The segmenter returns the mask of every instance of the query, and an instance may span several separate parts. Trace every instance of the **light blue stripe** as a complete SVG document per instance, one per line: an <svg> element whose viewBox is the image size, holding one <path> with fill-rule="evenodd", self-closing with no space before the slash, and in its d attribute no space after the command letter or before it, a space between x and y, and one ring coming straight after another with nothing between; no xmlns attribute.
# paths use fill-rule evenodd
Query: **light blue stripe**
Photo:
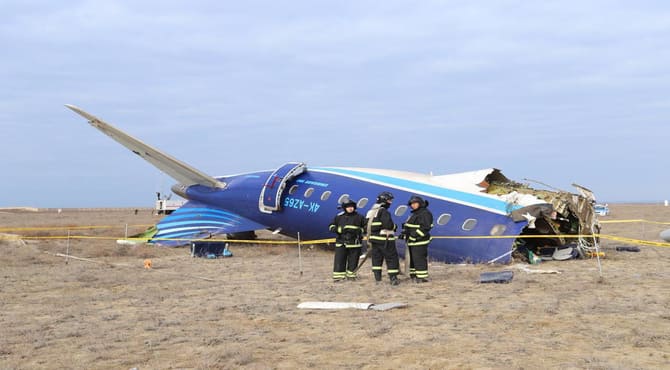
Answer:
<svg viewBox="0 0 670 370"><path fill-rule="evenodd" d="M482 207L497 210L504 213L521 208L519 205L510 205L505 201L480 196L470 193L455 190L437 186L400 178L366 172L336 168L324 167L316 167L315 170L321 170L348 175L356 176L364 179L387 183L391 185L411 189L418 192L431 194L456 200L460 202L468 203Z"/></svg>
<svg viewBox="0 0 670 370"><path fill-rule="evenodd" d="M213 221L201 220L196 221L184 221L174 222L160 223L156 225L159 230L164 230L172 228L192 225L196 226L200 225L207 226L211 226L211 225L223 227L224 226L236 226L236 224L211 220Z"/></svg>
<svg viewBox="0 0 670 370"><path fill-rule="evenodd" d="M240 215L233 213L217 209L200 207L192 207L194 208L186 207L182 207L178 209L172 214L179 214L179 215L191 213L203 213L220 214L226 216L234 216L236 217ZM167 216L169 217L173 215Z"/></svg>
<svg viewBox="0 0 670 370"><path fill-rule="evenodd" d="M221 216L217 215L205 214L200 213L199 215L190 215L186 214L174 215L174 214L164 218L158 223L169 222L176 222L180 220L197 220L201 219L205 221L210 220L235 221L239 219L239 216Z"/></svg>
<svg viewBox="0 0 670 370"><path fill-rule="evenodd" d="M196 235L209 234L210 234L219 229L215 229L213 230L205 230L185 232L175 233L167 233L159 235L158 234L154 236L154 239L166 238L177 238L190 239L195 238ZM160 240L154 240L157 242L163 242Z"/></svg>

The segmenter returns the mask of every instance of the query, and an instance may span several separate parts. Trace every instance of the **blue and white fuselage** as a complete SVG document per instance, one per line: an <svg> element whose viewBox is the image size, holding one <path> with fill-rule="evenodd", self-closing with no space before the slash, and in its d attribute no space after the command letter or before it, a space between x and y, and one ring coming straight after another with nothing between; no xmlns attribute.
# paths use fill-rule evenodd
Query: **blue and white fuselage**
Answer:
<svg viewBox="0 0 670 370"><path fill-rule="evenodd" d="M506 178L497 169L491 169L441 176L389 170L333 167L308 167L302 163L288 163L275 170L262 171L219 177L212 177L134 138L76 107L68 105L70 109L88 119L89 123L178 181L172 191L189 200L186 204L159 222L153 241L167 243L175 239L184 240L197 239L210 235L235 233L263 229L277 230L283 234L296 237L299 232L302 239L325 239L333 237L327 227L338 211L338 205L346 199L358 201L358 212L365 215L381 191L390 191L396 198L390 209L395 223L399 226L409 218L409 209L406 202L412 195L418 195L429 201L429 209L434 216L433 240L429 248L429 255L432 259L450 262L509 262L515 238L534 218L530 213L519 218L525 209L545 205L543 200L528 194L490 194L486 192L489 181ZM404 250L402 241L398 241L399 250Z"/></svg>
<svg viewBox="0 0 670 370"><path fill-rule="evenodd" d="M525 205L513 204L495 195L448 188L440 177L406 172L372 169L325 167L310 168L287 182L284 193L280 198L281 208L278 212L267 213L260 211L258 205L260 191L274 171L263 171L219 178L227 184L226 190L214 191L208 187L198 185L187 188L180 194L193 201L174 213L158 224L159 232L156 239L187 238L195 233L209 230L212 234L266 228L279 231L283 234L295 237L299 231L303 239L317 239L330 238L334 235L328 231L328 226L338 211L338 205L346 198L357 201L359 213L364 214L372 206L377 195L382 191L393 192L396 202L389 208L396 224L401 225L409 216L410 211L405 201L413 195L419 195L430 202L429 208L434 216L433 240L429 248L430 258L451 262L488 262L494 260L501 263L508 262L514 238L499 238L506 235L518 235L527 224L527 220L515 222L509 215L511 210L520 209ZM469 237L473 236L498 236L498 238L473 239L452 237ZM485 175L497 170L480 170L481 182ZM475 183L472 190L481 190ZM245 224L248 220L258 225Z"/></svg>

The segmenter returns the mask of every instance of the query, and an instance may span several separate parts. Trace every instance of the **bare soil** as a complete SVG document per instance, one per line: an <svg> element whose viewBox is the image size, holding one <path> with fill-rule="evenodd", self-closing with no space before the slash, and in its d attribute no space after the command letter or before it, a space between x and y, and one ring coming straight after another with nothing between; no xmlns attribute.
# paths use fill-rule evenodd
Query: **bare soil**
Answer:
<svg viewBox="0 0 670 370"><path fill-rule="evenodd" d="M641 246L641 253L614 251L622 243L603 240L602 279L595 259L545 262L532 268L561 270L561 275L530 274L517 270L510 284L479 284L480 272L513 269L508 266L430 264L431 283L416 285L403 279L401 286L375 285L368 265L357 282L331 283L332 252L321 246L302 247L303 275L299 274L297 246L232 245L233 258L208 260L190 257L188 249L120 246L112 239L48 239L67 234L66 230L16 230L29 227L69 226L71 235L122 237L129 223L129 233L139 232L159 219L148 210L65 210L59 214L54 209L37 212L0 211L0 232L44 237L22 243L0 239L0 368L134 368L411 368L554 368L631 369L670 368L670 248ZM407 302L410 307L382 312L353 310L331 311L306 311L295 308L302 301ZM638 219L670 222L670 208L661 205L611 204L612 215L601 220ZM604 223L602 233L656 241L659 233L670 225L635 223ZM70 255L94 259L99 264L54 256L69 249ZM111 225L111 229L74 229L83 225ZM143 268L144 258L154 262L151 271Z"/></svg>

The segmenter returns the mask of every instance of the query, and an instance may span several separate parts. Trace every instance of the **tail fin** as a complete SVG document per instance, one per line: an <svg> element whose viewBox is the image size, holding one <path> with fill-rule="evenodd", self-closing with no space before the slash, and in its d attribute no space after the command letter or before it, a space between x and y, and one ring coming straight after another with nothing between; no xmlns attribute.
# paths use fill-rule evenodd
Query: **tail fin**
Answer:
<svg viewBox="0 0 670 370"><path fill-rule="evenodd" d="M225 188L226 184L194 168L187 164L176 159L165 153L158 150L127 134L94 116L75 106L66 104L65 106L88 120L89 124L96 128L113 139L176 180L183 185L187 186L197 184L217 188Z"/></svg>

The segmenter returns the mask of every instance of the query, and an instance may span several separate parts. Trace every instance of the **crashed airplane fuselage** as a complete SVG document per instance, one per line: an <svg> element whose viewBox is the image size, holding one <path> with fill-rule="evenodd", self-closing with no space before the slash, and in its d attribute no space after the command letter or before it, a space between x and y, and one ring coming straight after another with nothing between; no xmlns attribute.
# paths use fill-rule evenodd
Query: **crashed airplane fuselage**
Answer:
<svg viewBox="0 0 670 370"><path fill-rule="evenodd" d="M212 177L132 137L74 106L67 107L86 118L89 123L178 181L172 191L189 200L186 204L159 222L153 242L169 245L181 244L213 235L236 233L267 228L295 238L299 232L302 240L332 238L327 226L337 212L338 205L347 199L357 200L359 213L365 214L381 191L392 191L396 200L390 210L395 223L401 225L409 216L409 207L403 203L413 195L419 195L428 201L434 217L433 239L428 253L432 259L449 262L509 263L513 249L521 245L532 248L539 246L556 246L573 242L580 248L588 249L595 242L594 238L576 237L593 234L597 226L593 210L594 198L588 190L578 187L580 194L557 191L537 190L509 180L497 168L440 176L390 170L334 167L308 167L303 163L288 163L276 169L221 177ZM397 242L400 252L404 250L402 241Z"/></svg>

